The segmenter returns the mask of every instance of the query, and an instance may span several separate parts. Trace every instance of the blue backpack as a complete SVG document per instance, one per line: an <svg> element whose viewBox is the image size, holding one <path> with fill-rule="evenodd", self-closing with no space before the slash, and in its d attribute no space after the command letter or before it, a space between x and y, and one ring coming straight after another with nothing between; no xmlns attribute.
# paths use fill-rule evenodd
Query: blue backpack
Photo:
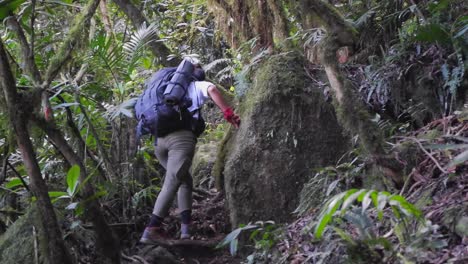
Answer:
<svg viewBox="0 0 468 264"><path fill-rule="evenodd" d="M177 68L164 68L158 71L150 78L146 82L146 88L142 95L140 95L135 104L135 115L138 121L137 129L137 141L142 135L151 134L156 138L161 137L178 130L192 130L197 137L205 130L205 123L199 110L199 118L194 118L192 113L187 109L193 104L188 95L187 89L191 82L198 80L194 75L194 65L190 62L184 59Z"/></svg>

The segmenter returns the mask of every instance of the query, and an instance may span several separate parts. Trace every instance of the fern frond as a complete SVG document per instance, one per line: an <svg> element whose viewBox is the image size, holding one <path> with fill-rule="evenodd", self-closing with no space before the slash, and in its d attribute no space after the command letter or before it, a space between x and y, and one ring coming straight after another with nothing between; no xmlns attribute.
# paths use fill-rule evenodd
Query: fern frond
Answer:
<svg viewBox="0 0 468 264"><path fill-rule="evenodd" d="M222 75L228 74L232 75L232 74L234 70L235 69L231 66L227 66L217 73L215 77L217 78Z"/></svg>
<svg viewBox="0 0 468 264"><path fill-rule="evenodd" d="M211 70L217 66L220 65L226 65L224 64L230 65L228 64L232 63L232 59L225 58L221 58L213 61L203 67L206 72L207 70L207 72Z"/></svg>
<svg viewBox="0 0 468 264"><path fill-rule="evenodd" d="M126 52L127 56L133 59L140 52L142 48L155 39L153 37L157 35L157 27L155 23L151 23L148 27L145 23L140 26L136 32L134 32L130 38L130 40L126 42L123 46L124 51Z"/></svg>

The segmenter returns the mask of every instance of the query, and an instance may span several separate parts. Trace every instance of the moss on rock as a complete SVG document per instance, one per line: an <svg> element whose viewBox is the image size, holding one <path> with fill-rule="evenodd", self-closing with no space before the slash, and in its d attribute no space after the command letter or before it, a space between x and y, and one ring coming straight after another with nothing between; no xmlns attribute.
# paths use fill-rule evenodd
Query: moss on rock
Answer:
<svg viewBox="0 0 468 264"><path fill-rule="evenodd" d="M242 120L239 130L232 129L232 135L228 134L220 156L225 155L224 162L225 189L232 225L257 220L274 220L278 222L287 221L296 207L300 190L316 168L332 164L340 157L347 148L347 140L337 122L333 107L325 101L320 90L312 86L303 66L304 58L299 54L291 52L270 57L260 64L253 78L252 87L240 103L239 110Z"/></svg>
<svg viewBox="0 0 468 264"><path fill-rule="evenodd" d="M43 237L40 233L40 223L39 221L40 217L36 207L31 207L26 213L10 226L4 234L0 238L0 263L5 264L30 263L35 263L35 250L34 245L36 238L39 246L37 249L39 259L39 263L48 263L47 258L47 250L45 250L45 243L42 238ZM36 236L32 233L36 231Z"/></svg>

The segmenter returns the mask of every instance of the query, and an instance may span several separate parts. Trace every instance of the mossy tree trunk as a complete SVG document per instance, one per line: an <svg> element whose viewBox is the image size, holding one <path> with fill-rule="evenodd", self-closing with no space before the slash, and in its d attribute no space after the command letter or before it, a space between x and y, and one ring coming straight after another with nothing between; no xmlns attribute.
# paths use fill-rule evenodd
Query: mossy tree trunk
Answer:
<svg viewBox="0 0 468 264"><path fill-rule="evenodd" d="M361 144L370 156L381 169L385 176L389 177L398 185L403 184L403 178L401 174L402 168L401 164L394 159L388 156L384 147L385 142L381 131L375 122L371 121L371 117L364 104L358 97L352 85L341 71L339 66L339 62L346 62L349 56L348 52L357 38L357 32L337 11L334 7L324 2L317 0L301 0L302 4L306 9L311 11L320 19L320 23L327 29L327 36L314 48L318 55L312 57L317 58L319 63L323 65L335 97L335 101L338 117L341 124L351 132L359 136ZM339 49L343 47L348 47L344 53L340 53Z"/></svg>
<svg viewBox="0 0 468 264"><path fill-rule="evenodd" d="M209 0L208 8L215 16L217 20L217 24L221 27L229 43L233 48L237 48L242 44L254 38L257 38L255 50L265 49L270 49L274 47L273 37L275 32L277 36L287 36L287 24L285 18L280 0L238 0L234 1L220 0Z"/></svg>
<svg viewBox="0 0 468 264"><path fill-rule="evenodd" d="M0 85L7 103L7 111L9 116L9 120L15 132L18 146L22 155L23 161L31 180L31 189L37 199L41 214L42 225L48 246L48 258L51 263L72 263L70 254L65 246L52 204L49 198L47 186L42 176L35 154L34 148L30 138L27 126L28 120L27 115L31 109L26 106L31 105L24 101L21 95L17 93L15 80L12 74L4 47L3 43L0 39Z"/></svg>
<svg viewBox="0 0 468 264"><path fill-rule="evenodd" d="M90 183L86 181L87 173L82 159L70 146L64 136L56 127L46 90L66 63L72 59L72 53L85 39L81 37L89 27L90 22L99 4L100 0L90 0L84 9L74 20L68 34L50 62L42 78L35 63L32 45L28 42L23 30L14 16L7 19L18 37L21 46L23 63L23 71L33 80L34 88L19 95L16 89L16 82L9 67L9 62L2 43L1 87L5 94L5 100L10 121L17 135L17 140L24 162L32 181L31 186L32 190L38 198L38 202L42 215L42 221L48 245L49 259L50 263L72 263L69 253L65 247L52 205L48 195L47 186L42 177L28 130L29 124L35 124L45 132L70 165L78 165L80 169L80 180L85 186L81 189L82 201L85 206L85 217L92 222L96 233L97 251L100 263L120 263L120 248L119 241L114 238L112 231L106 222L98 201L95 197L94 189ZM44 115L37 114L42 102Z"/></svg>

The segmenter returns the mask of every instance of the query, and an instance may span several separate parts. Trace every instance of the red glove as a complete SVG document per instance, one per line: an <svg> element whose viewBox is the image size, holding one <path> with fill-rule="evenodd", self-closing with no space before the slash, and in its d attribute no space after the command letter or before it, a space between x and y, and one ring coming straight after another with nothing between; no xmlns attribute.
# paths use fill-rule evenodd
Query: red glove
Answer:
<svg viewBox="0 0 468 264"><path fill-rule="evenodd" d="M240 120L239 116L234 113L232 109L233 108L226 108L223 112L224 116L224 120L225 118L229 123L233 124L236 128L239 127L240 121Z"/></svg>

